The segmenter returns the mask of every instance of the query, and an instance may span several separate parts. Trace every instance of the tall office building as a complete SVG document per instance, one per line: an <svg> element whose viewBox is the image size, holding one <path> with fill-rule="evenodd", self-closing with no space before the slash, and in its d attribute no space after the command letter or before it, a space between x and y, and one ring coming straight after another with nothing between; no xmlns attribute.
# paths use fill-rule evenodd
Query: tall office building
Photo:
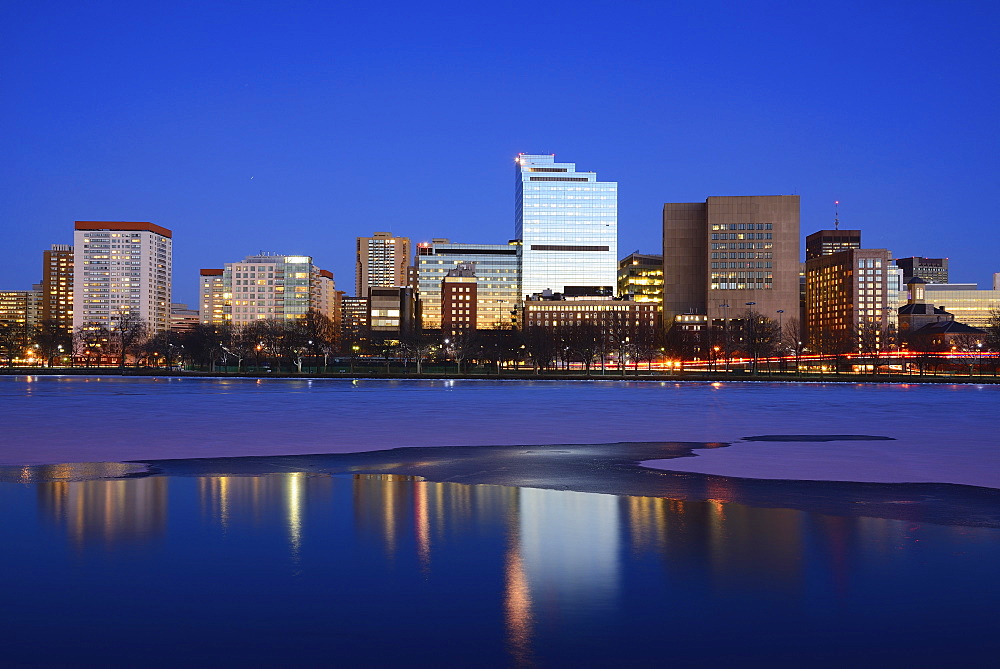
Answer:
<svg viewBox="0 0 1000 669"><path fill-rule="evenodd" d="M861 249L861 230L842 230L836 229L834 230L820 230L811 234L806 237L806 261L848 249Z"/></svg>
<svg viewBox="0 0 1000 669"><path fill-rule="evenodd" d="M74 235L73 327L104 327L113 330L121 313L136 314L145 321L153 332L169 330L172 277L172 232L166 228L146 222L76 221Z"/></svg>
<svg viewBox="0 0 1000 669"><path fill-rule="evenodd" d="M73 246L53 244L50 249L43 252L43 267L41 320L53 323L67 332L71 332L73 327Z"/></svg>
<svg viewBox="0 0 1000 669"><path fill-rule="evenodd" d="M800 241L799 230L799 196L732 196L710 197L703 203L667 203L663 210L663 242L664 276L663 322L672 325L678 314L704 314L710 323L739 318L749 310L777 320L779 310L786 314L798 314L799 300Z"/></svg>
<svg viewBox="0 0 1000 669"><path fill-rule="evenodd" d="M917 256L917 257L898 258L893 262L903 270L904 282L914 277L918 277L930 284L947 284L949 280L948 258L926 258Z"/></svg>
<svg viewBox="0 0 1000 669"><path fill-rule="evenodd" d="M332 273L314 266L311 256L257 255L247 257L238 262L225 264L223 269L200 269L200 308L202 322L243 324L258 320L292 320L304 318L313 309L334 320L336 314L332 310L336 302Z"/></svg>
<svg viewBox="0 0 1000 669"><path fill-rule="evenodd" d="M661 305L663 296L663 255L642 254L637 251L620 260L618 264L618 292L620 296L632 295L635 302L654 302Z"/></svg>
<svg viewBox="0 0 1000 669"><path fill-rule="evenodd" d="M523 295L534 295L547 289L562 293L592 293L598 288L613 291L616 285L617 253L617 182L599 182L595 172L577 172L575 163L556 163L553 155L533 155L521 154L516 158L515 209L515 237L522 242L522 259L521 290Z"/></svg>
<svg viewBox="0 0 1000 669"><path fill-rule="evenodd" d="M465 244L451 243L446 238L418 244L415 262L422 329L439 331L442 327L442 304L441 285L449 271L463 264L471 264L474 268L477 284L477 328L484 329L512 323L514 312L521 296L520 271L520 244L513 242L506 244Z"/></svg>
<svg viewBox="0 0 1000 669"><path fill-rule="evenodd" d="M356 251L356 296L368 296L368 289L374 287L401 287L409 285L407 269L410 261L411 247L409 238L393 236L391 232L375 232L372 237L358 237Z"/></svg>

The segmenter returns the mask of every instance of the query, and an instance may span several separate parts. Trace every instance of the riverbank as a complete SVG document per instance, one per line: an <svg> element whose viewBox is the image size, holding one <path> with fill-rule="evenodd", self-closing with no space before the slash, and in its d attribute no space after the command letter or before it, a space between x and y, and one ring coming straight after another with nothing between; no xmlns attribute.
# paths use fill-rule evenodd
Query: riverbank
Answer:
<svg viewBox="0 0 1000 669"><path fill-rule="evenodd" d="M276 372L234 372L187 370L180 371L155 368L126 368L123 372L116 368L0 368L0 376L76 376L214 378L255 379L311 379L456 380L521 381L554 380L575 381L649 381L738 382L757 381L783 383L875 383L1000 384L1000 376L919 373L897 374L826 373L760 372L754 375L744 371L716 372L628 370L623 376L618 370L593 371L589 374L573 371L549 370L539 373L526 370L504 370L500 373L457 373L443 369L430 369L421 373L402 371L384 372L373 368L354 372L334 372L306 371L302 373Z"/></svg>

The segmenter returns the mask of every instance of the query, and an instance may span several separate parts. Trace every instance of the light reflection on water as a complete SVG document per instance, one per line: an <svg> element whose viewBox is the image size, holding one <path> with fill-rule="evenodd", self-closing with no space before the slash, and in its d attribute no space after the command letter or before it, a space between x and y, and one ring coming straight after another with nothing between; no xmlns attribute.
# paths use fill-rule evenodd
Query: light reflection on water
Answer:
<svg viewBox="0 0 1000 669"><path fill-rule="evenodd" d="M919 638L931 617L912 617L913 583L921 583L920 607L937 610L936 619L975 619L980 609L997 604L997 586L987 577L1000 554L997 530L943 527L889 520L825 516L793 510L753 508L726 501L732 492L720 487L707 502L435 482L399 475L327 476L296 472L266 475L53 482L0 487L2 525L38 539L0 557L0 570L11 575L28 565L47 580L70 588L111 625L128 625L115 616L140 616L166 637L192 635L191 624L234 631L197 639L198 647L232 643L232 635L259 624L280 624L291 605L302 617L298 625L337 626L338 635L308 640L350 659L364 655L373 627L444 662L465 643L487 664L525 664L653 657L669 620L674 652L707 652L705 630L679 615L712 613L736 637L746 636L749 654L774 652L760 645L757 616L800 636L796 644L825 644L829 635L841 635L842 653L850 656L852 632L869 644L862 627L874 616L897 617L897 643ZM142 573L144 589L168 581L172 590L120 601L107 583ZM26 499L14 500L32 487L43 526L59 528L56 534L25 528ZM202 597L206 590L231 594L249 588L256 594L234 608ZM254 662L275 661L287 647L255 639ZM72 642L78 621L70 615L53 623ZM17 586L7 582L1 610L16 610ZM175 618L162 600L185 596L184 618ZM59 603L54 589L31 592L42 607ZM385 662L405 661L403 650L386 652ZM944 566L950 574L940 588L931 585ZM378 599L377 614L353 613L371 606L369 598ZM57 547L65 541L73 550L65 556ZM37 632L22 628L25 643ZM209 578L206 564L218 565Z"/></svg>

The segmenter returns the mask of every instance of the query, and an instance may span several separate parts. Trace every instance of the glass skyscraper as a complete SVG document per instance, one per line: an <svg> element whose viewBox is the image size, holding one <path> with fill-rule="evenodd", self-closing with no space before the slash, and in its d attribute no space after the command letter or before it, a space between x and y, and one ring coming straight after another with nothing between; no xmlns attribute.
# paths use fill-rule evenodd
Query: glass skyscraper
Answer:
<svg viewBox="0 0 1000 669"><path fill-rule="evenodd" d="M553 155L535 155L521 154L516 158L515 235L522 243L522 295L530 295L549 289L555 292L587 292L599 286L614 291L617 277L617 182L599 182L595 172L577 172L575 163L556 163Z"/></svg>

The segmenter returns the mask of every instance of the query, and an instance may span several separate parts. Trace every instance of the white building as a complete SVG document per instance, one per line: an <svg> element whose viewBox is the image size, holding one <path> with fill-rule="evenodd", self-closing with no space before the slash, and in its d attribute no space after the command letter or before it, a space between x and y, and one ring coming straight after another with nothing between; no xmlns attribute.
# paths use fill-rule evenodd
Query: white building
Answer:
<svg viewBox="0 0 1000 669"><path fill-rule="evenodd" d="M121 313L139 314L153 332L169 330L172 277L172 231L148 222L76 221L74 235L75 259L73 273L73 327L103 327L113 330Z"/></svg>
<svg viewBox="0 0 1000 669"><path fill-rule="evenodd" d="M335 287L332 273L314 266L311 256L257 255L245 257L242 261L225 264L224 269L201 269L199 280L201 322L243 324L258 320L293 320L303 318L313 309L331 318L335 318L334 310L336 302Z"/></svg>
<svg viewBox="0 0 1000 669"><path fill-rule="evenodd" d="M553 155L520 155L516 158L515 235L522 243L521 294L532 295L548 289L563 293L586 293L600 287L613 291L617 281L617 182L599 182L595 172L577 172L575 163L556 163Z"/></svg>

